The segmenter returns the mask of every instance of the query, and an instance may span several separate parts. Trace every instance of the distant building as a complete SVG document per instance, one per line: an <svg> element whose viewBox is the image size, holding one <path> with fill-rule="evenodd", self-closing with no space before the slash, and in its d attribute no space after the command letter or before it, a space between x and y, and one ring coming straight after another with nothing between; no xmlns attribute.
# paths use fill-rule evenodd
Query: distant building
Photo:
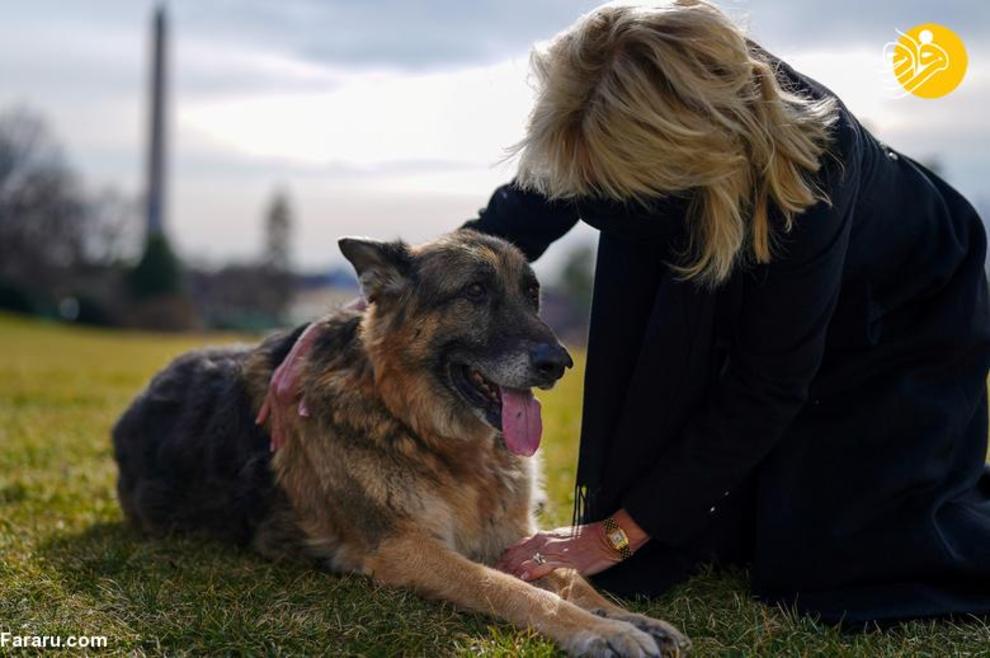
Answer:
<svg viewBox="0 0 990 658"><path fill-rule="evenodd" d="M324 274L298 277L293 297L286 312L287 320L292 326L318 318L332 310L350 302L361 294L354 275L348 270L339 267Z"/></svg>

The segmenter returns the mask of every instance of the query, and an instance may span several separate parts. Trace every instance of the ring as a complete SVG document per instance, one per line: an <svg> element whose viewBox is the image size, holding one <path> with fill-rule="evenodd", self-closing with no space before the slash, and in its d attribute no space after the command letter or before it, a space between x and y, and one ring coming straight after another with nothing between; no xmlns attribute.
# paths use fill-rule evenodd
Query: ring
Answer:
<svg viewBox="0 0 990 658"><path fill-rule="evenodd" d="M542 565L546 563L546 559L541 553L537 552L533 554L532 559L533 562L538 565Z"/></svg>

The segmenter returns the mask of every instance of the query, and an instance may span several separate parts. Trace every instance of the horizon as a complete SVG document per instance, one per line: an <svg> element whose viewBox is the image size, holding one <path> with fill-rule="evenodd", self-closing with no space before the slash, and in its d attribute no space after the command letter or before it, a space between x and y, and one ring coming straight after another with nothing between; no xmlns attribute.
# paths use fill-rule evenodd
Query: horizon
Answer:
<svg viewBox="0 0 990 658"><path fill-rule="evenodd" d="M508 146L521 139L533 93L527 83L529 49L534 41L548 39L600 2L549 0L532 6L517 2L463 4L446 0L415 9L393 0L348 5L299 0L273 5L258 1L242 3L234 14L226 2L167 2L171 41L167 210L166 231L187 262L212 265L255 257L262 250L261 220L269 198L279 188L287 191L295 213L294 262L299 271L314 272L345 264L335 248L337 236L355 234L420 242L457 227L484 206L494 188L511 178L511 164L499 162ZM843 2L817 3L779 8L764 0L717 3L733 17L745 17L751 37L798 69L830 87L877 137L915 159L939 162L943 176L985 214L990 201L983 182L990 173L990 131L983 117L990 94L990 79L984 67L990 8L974 0L936 9L917 1L884 7ZM135 200L143 198L151 19L154 1L107 0L81 8L43 0L7 9L0 30L0 108L22 105L44 114L89 190L113 187ZM969 49L969 71L960 89L941 99L896 98L883 84L881 50L896 31L926 21L942 22L959 33ZM595 240L595 231L581 225L536 264L542 277L554 272L568 248ZM814 38L795 39L796 27L814 16L818 30ZM854 7L852 20L837 5Z"/></svg>

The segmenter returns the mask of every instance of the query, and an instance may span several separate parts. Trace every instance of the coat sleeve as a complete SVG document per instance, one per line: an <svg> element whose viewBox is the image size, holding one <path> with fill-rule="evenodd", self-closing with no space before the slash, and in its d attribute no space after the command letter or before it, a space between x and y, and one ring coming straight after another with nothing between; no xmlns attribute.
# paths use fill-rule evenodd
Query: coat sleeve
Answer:
<svg viewBox="0 0 990 658"><path fill-rule="evenodd" d="M832 204L819 203L797 217L792 231L784 235L783 252L770 264L744 274L742 302L733 327L726 366L697 413L689 418L681 437L665 450L646 476L631 487L622 499L623 507L640 526L661 543L680 545L702 530L726 493L744 480L749 472L768 454L807 401L809 387L822 361L826 332L838 298L852 221L855 185L847 184L829 187Z"/></svg>
<svg viewBox="0 0 990 658"><path fill-rule="evenodd" d="M573 203L566 201L551 201L537 193L523 190L511 182L498 188L493 194L487 206L479 212L479 217L465 223L462 227L472 229L508 240L521 249L529 261L537 259L550 244L568 232L578 222L578 210Z"/></svg>

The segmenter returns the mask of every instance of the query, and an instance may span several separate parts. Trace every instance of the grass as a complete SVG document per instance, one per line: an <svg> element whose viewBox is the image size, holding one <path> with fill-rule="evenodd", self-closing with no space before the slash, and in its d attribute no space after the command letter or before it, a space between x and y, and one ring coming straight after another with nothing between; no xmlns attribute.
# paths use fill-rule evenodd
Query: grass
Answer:
<svg viewBox="0 0 990 658"><path fill-rule="evenodd" d="M178 352L204 344L233 339L225 336L172 336L74 329L0 314L0 542L0 630L20 635L107 635L107 654L415 655L555 656L554 646L536 635L400 591L376 587L363 577L330 575L291 565L273 565L247 552L188 538L148 542L124 525L114 494L115 469L107 434L115 418L152 374ZM697 655L878 656L990 656L990 628L984 623L913 622L882 632L848 635L750 599L744 572L709 573L699 576L659 600L631 602L632 608L673 621L694 639ZM581 375L577 371L543 399L545 414L545 463L552 508L547 524L568 521L579 418Z"/></svg>

